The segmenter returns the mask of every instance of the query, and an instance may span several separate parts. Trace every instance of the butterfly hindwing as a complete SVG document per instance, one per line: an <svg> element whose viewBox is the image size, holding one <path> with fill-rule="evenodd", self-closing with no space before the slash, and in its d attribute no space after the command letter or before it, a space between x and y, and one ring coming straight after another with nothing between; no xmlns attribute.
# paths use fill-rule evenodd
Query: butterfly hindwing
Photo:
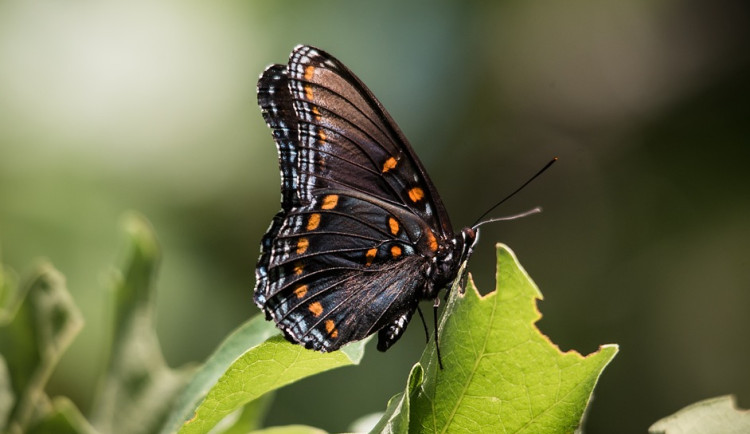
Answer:
<svg viewBox="0 0 750 434"><path fill-rule="evenodd" d="M310 207L289 213L274 240L268 262L268 279L265 286L256 288L256 301L260 293L266 311L293 340L319 350L331 351L346 342L363 338L414 307L419 299L417 292L424 282L424 273L418 272L426 263L417 253L416 246L411 240L415 226L402 223L403 216L393 214L386 208L391 205L348 195L330 193L313 199ZM322 331L335 327L336 332L329 331L328 339Z"/></svg>
<svg viewBox="0 0 750 434"><path fill-rule="evenodd" d="M404 258L404 266L393 266L382 268L377 273L361 273L354 271L323 273L314 279L304 279L293 285L294 291L285 291L268 300L267 307L274 320L289 338L310 348L323 351L332 351L349 342L362 339L385 326L401 315L413 312L419 299L418 292L423 282L410 266L419 263L418 257Z"/></svg>
<svg viewBox="0 0 750 434"><path fill-rule="evenodd" d="M410 240L408 228L386 210L360 198L332 193L315 198L309 207L297 209L287 214L271 245L268 260L272 280L263 287L264 296L271 297L287 289L288 285L303 279L315 278L322 273L353 271L372 273L380 270L382 260L415 254L415 246ZM395 255L386 253L400 253Z"/></svg>

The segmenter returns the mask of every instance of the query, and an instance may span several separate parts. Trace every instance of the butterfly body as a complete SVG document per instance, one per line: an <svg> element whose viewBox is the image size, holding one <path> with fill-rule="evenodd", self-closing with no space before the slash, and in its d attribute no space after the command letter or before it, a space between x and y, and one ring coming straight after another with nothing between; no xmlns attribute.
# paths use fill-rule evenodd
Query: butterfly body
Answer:
<svg viewBox="0 0 750 434"><path fill-rule="evenodd" d="M272 65L265 70L258 82L258 101L267 124L271 127L278 151L282 183L281 209L276 215L261 242L261 255L256 268L255 302L291 341L319 351L333 351L348 343L379 332L378 350L384 351L400 338L421 300L435 300L440 290L454 281L461 266L469 257L477 237L476 229L466 228L455 234L438 194L421 163L401 131L379 102L359 79L339 61L321 50L306 45L294 48L287 65Z"/></svg>

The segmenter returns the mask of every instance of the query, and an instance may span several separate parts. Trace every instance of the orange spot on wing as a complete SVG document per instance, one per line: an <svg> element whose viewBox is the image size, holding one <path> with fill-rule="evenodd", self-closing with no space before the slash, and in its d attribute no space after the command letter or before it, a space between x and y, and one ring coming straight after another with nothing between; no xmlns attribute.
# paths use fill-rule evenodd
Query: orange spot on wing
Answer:
<svg viewBox="0 0 750 434"><path fill-rule="evenodd" d="M383 165L382 172L384 173L396 167L397 163L397 160L393 157L391 157L387 159Z"/></svg>
<svg viewBox="0 0 750 434"><path fill-rule="evenodd" d="M319 110L317 106L312 106L312 108L311 110L317 121L321 119L321 115Z"/></svg>
<svg viewBox="0 0 750 434"><path fill-rule="evenodd" d="M293 273L296 275L301 275L303 271L304 265L301 263L295 263L295 265L293 269Z"/></svg>
<svg viewBox="0 0 750 434"><path fill-rule="evenodd" d="M400 227L398 221L392 217L389 217L388 222L390 230L393 235L396 235L399 231Z"/></svg>
<svg viewBox="0 0 750 434"><path fill-rule="evenodd" d="M303 284L298 287L294 290L295 295L299 298L304 298L308 291L308 285Z"/></svg>
<svg viewBox="0 0 750 434"><path fill-rule="evenodd" d="M416 203L424 197L424 192L421 188L417 187L414 187L408 191L408 195L411 200Z"/></svg>
<svg viewBox="0 0 750 434"><path fill-rule="evenodd" d="M369 249L366 253L366 266L370 266L374 260L377 254L377 249L375 248L371 248L373 249Z"/></svg>
<svg viewBox="0 0 750 434"><path fill-rule="evenodd" d="M329 210L334 208L337 206L338 200L339 199L338 195L329 195L325 197L324 196L323 202L321 208L325 210Z"/></svg>
<svg viewBox="0 0 750 434"><path fill-rule="evenodd" d="M319 142L323 143L326 141L327 137L327 136L323 130L319 128L318 132L318 136Z"/></svg>
<svg viewBox="0 0 750 434"><path fill-rule="evenodd" d="M301 254L305 253L307 249L309 246L309 240L306 238L299 238L297 244L297 248L296 252L301 255Z"/></svg>
<svg viewBox="0 0 750 434"><path fill-rule="evenodd" d="M320 302L314 302L309 304L308 309L315 317L317 317L321 315L323 311L323 308Z"/></svg>
<svg viewBox="0 0 750 434"><path fill-rule="evenodd" d="M399 246L395 245L393 246L392 246L390 250L391 254L394 259L399 257L402 253L402 249Z"/></svg>
<svg viewBox="0 0 750 434"><path fill-rule="evenodd" d="M312 100L313 98L313 94L312 87L308 85L305 85L304 88L305 96L308 100Z"/></svg>
<svg viewBox="0 0 750 434"><path fill-rule="evenodd" d="M317 229L320 223L321 217L320 213L315 213L310 215L307 224L306 228L309 232L310 231Z"/></svg>
<svg viewBox="0 0 750 434"><path fill-rule="evenodd" d="M325 321L325 326L326 330L332 338L336 338L338 335L337 329L336 329L334 321L330 319L329 319Z"/></svg>
<svg viewBox="0 0 750 434"><path fill-rule="evenodd" d="M304 77L307 80L313 79L312 78L314 74L315 67L311 65L309 65L305 68Z"/></svg>
<svg viewBox="0 0 750 434"><path fill-rule="evenodd" d="M427 237L427 241L429 249L434 252L438 250L438 244L436 238L434 234L431 230L428 229L426 233Z"/></svg>

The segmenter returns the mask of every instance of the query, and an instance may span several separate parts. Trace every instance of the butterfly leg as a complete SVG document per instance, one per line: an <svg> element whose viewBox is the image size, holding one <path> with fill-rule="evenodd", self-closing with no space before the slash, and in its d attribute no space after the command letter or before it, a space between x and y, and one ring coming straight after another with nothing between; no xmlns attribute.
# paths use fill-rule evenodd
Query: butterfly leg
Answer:
<svg viewBox="0 0 750 434"><path fill-rule="evenodd" d="M421 319L422 323L423 324L426 338L426 343L429 343L429 333L424 316L419 306L417 306L417 312L418 312Z"/></svg>
<svg viewBox="0 0 750 434"><path fill-rule="evenodd" d="M465 268L463 272L461 273L459 285L460 294L463 295L465 292L465 290L467 282L468 273L468 269ZM447 293L446 295L446 300L447 298Z"/></svg>
<svg viewBox="0 0 750 434"><path fill-rule="evenodd" d="M436 351L438 360L439 366L442 371L443 368L442 359L439 346L438 331L438 308L440 304L440 300L439 297L435 297L433 307L435 338Z"/></svg>

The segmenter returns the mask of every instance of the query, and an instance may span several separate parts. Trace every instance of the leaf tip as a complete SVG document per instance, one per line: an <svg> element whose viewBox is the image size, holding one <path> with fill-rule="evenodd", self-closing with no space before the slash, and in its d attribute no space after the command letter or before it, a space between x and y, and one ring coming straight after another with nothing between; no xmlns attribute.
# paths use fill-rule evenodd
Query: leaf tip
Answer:
<svg viewBox="0 0 750 434"><path fill-rule="evenodd" d="M158 257L159 253L158 241L152 226L146 217L141 214L134 211L129 211L123 215L121 225L131 243L147 257Z"/></svg>
<svg viewBox="0 0 750 434"><path fill-rule="evenodd" d="M522 277L530 283L533 293L535 298L540 300L544 299L543 295L528 273L523 266L522 266L515 253L510 247L503 243L496 243L497 267L497 273L499 277L501 271L503 271L509 267L516 269L521 273ZM498 278L498 284L501 280Z"/></svg>
<svg viewBox="0 0 750 434"><path fill-rule="evenodd" d="M418 387L421 385L424 379L424 369L421 364L422 363L417 362L412 368L409 375L408 380L408 384L407 390L410 394Z"/></svg>

